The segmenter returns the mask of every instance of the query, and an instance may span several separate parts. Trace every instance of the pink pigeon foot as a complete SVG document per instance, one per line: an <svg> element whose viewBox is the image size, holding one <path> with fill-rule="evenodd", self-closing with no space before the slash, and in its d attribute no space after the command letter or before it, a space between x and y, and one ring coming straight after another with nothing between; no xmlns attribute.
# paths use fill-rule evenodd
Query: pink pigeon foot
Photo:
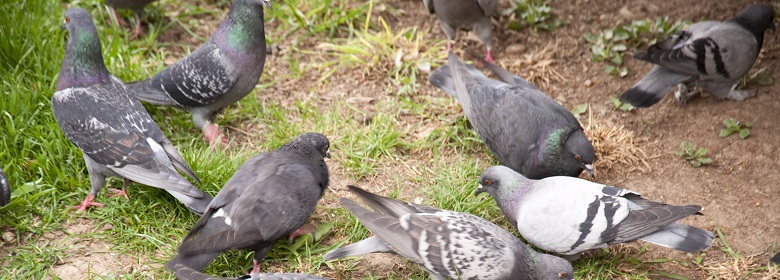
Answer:
<svg viewBox="0 0 780 280"><path fill-rule="evenodd" d="M110 10L111 10L114 17L117 21L117 23L121 26L127 26L127 24L118 14L115 8L111 7L110 6ZM113 23L109 18L109 24L113 24Z"/></svg>
<svg viewBox="0 0 780 280"><path fill-rule="evenodd" d="M447 50L450 51L452 50L453 46L452 42L450 41L448 41L447 46Z"/></svg>
<svg viewBox="0 0 780 280"><path fill-rule="evenodd" d="M136 22L135 27L133 32L129 38L129 40L135 40L142 32L141 20L140 16L136 14Z"/></svg>
<svg viewBox="0 0 780 280"><path fill-rule="evenodd" d="M130 182L131 181L125 178L123 186L121 190L119 189L109 188L107 189L109 193L106 194L107 197L122 196L129 200L129 197L127 193L127 186L128 186Z"/></svg>
<svg viewBox="0 0 780 280"><path fill-rule="evenodd" d="M485 59L484 60L488 62L493 63L494 61L492 54L490 50L487 50Z"/></svg>
<svg viewBox="0 0 780 280"><path fill-rule="evenodd" d="M249 271L247 271L247 275L257 274L260 273L261 269L261 265L255 258L253 261L253 269Z"/></svg>
<svg viewBox="0 0 780 280"><path fill-rule="evenodd" d="M90 193L83 201L82 203L76 206L72 206L78 210L76 211L81 212L86 211L87 208L91 206L102 207L105 205L99 203L93 202L94 196Z"/></svg>
<svg viewBox="0 0 780 280"><path fill-rule="evenodd" d="M221 133L218 126L212 123L209 123L204 131L204 139L209 142L209 146L223 146L227 145L227 141Z"/></svg>
<svg viewBox="0 0 780 280"><path fill-rule="evenodd" d="M306 224L294 231L289 235L289 242L292 243L298 237L306 234L310 234L314 235L315 228L312 225Z"/></svg>

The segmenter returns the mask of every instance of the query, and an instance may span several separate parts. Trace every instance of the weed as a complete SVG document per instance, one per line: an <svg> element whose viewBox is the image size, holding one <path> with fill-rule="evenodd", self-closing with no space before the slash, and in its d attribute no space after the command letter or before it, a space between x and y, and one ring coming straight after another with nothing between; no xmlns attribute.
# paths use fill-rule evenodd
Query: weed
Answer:
<svg viewBox="0 0 780 280"><path fill-rule="evenodd" d="M625 112L629 112L634 110L635 108L634 106L628 103L624 103L617 97L613 96L605 103L613 105L613 109L618 110Z"/></svg>
<svg viewBox="0 0 780 280"><path fill-rule="evenodd" d="M559 19L552 16L552 8L547 4L545 0L513 0L510 7L503 12L503 15L509 16L509 21L507 25L507 29L518 30L524 27L528 27L534 32L540 29L547 31L553 30L564 23Z"/></svg>
<svg viewBox="0 0 780 280"><path fill-rule="evenodd" d="M720 131L719 136L722 137L727 137L737 132L739 136L742 140L746 138L750 135L750 130L749 130L752 126L752 124L748 122L743 122L737 121L731 118L727 118L723 120L723 125L726 127Z"/></svg>
<svg viewBox="0 0 780 280"><path fill-rule="evenodd" d="M582 103L571 109L571 113L579 120L582 114L586 112L588 108L588 103Z"/></svg>
<svg viewBox="0 0 780 280"><path fill-rule="evenodd" d="M675 155L685 160L694 167L700 167L704 165L709 165L714 161L710 158L705 156L708 151L704 148L697 148L695 144L684 140L681 144L681 150L675 153Z"/></svg>

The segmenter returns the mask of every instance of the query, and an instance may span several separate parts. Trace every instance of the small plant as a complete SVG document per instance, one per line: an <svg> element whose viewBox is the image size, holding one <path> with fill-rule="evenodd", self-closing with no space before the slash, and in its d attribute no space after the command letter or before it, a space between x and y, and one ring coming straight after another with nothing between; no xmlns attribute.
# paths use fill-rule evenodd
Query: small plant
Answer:
<svg viewBox="0 0 780 280"><path fill-rule="evenodd" d="M709 165L714 161L710 158L705 156L708 151L704 148L698 148L692 143L684 140L681 144L681 151L676 152L676 156L684 159L690 164L694 167L700 167L704 165Z"/></svg>
<svg viewBox="0 0 780 280"><path fill-rule="evenodd" d="M628 71L627 67L621 67L623 59L621 55L630 47L637 48L643 45L652 45L660 38L664 38L681 29L684 24L680 22L670 23L666 17L660 17L654 22L647 20L637 20L625 25L620 25L612 29L603 30L601 33L583 35L586 42L591 43L592 61L597 62L605 61L609 64L603 69L607 74L623 77L627 75Z"/></svg>
<svg viewBox="0 0 780 280"><path fill-rule="evenodd" d="M576 117L574 118L580 119L581 115L587 111L588 107L588 103L583 103L579 105L578 105L572 109L571 108L571 113Z"/></svg>
<svg viewBox="0 0 780 280"><path fill-rule="evenodd" d="M554 29L561 25L562 21L556 18L553 18L552 12L552 8L547 4L545 0L513 0L510 7L502 13L509 16L509 22L507 25L507 29L518 30L525 26L530 27L532 31L536 31L540 29L549 31Z"/></svg>
<svg viewBox="0 0 780 280"><path fill-rule="evenodd" d="M719 136L722 137L727 137L737 132L739 136L742 140L746 138L750 135L750 128L752 127L751 123L747 122L743 122L737 121L731 118L727 118L723 120L725 128L720 131Z"/></svg>
<svg viewBox="0 0 780 280"><path fill-rule="evenodd" d="M634 110L635 108L634 106L628 103L623 103L618 97L612 96L614 97L610 97L610 98L606 103L614 105L614 109L619 110L625 112L629 112Z"/></svg>
<svg viewBox="0 0 780 280"><path fill-rule="evenodd" d="M763 73L766 71L766 67L763 67L752 73L749 73L743 76L737 83L737 88L741 88L748 84L754 83L763 86L767 86L772 85L774 81L772 77Z"/></svg>

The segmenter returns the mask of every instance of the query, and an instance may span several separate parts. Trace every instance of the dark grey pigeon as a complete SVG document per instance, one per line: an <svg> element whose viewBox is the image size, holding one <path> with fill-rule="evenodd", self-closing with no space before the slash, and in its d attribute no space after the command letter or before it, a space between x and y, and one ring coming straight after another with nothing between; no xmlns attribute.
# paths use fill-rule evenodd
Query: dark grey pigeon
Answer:
<svg viewBox="0 0 780 280"><path fill-rule="evenodd" d="M9 203L11 194L11 191L9 183L7 177L3 171L1 167L0 169L0 206L3 206Z"/></svg>
<svg viewBox="0 0 780 280"><path fill-rule="evenodd" d="M686 252L697 252L711 247L714 236L711 232L675 222L690 215L698 214L702 207L697 205L677 206L650 201L631 191L576 178L560 176L536 180L531 180L504 166L495 166L487 169L481 174L480 185L475 194L487 191L494 199L508 220L529 243L544 250L567 256L577 257L581 252L592 249L603 248L609 245L639 240Z"/></svg>
<svg viewBox="0 0 780 280"><path fill-rule="evenodd" d="M264 273L254 272L250 274L235 278L223 278L211 276L194 270L181 264L175 264L174 269L176 279L181 280L229 280L233 279L240 280L324 280L329 279L313 275L290 273Z"/></svg>
<svg viewBox="0 0 780 280"><path fill-rule="evenodd" d="M78 207L81 212L90 206L103 206L92 201L104 185L106 176L116 176L124 179L124 186L122 191L111 190L127 198L126 187L130 181L164 189L196 213L202 214L212 197L194 186L175 170L177 169L198 182L198 178L155 123L139 101L128 95L125 84L109 73L104 64L98 34L90 16L84 9L72 8L66 11L64 27L68 29L70 36L52 100L53 113L64 135L82 151L91 183L91 192Z"/></svg>
<svg viewBox="0 0 780 280"><path fill-rule="evenodd" d="M777 254L769 260L772 262L776 264L780 264L780 253Z"/></svg>
<svg viewBox="0 0 780 280"><path fill-rule="evenodd" d="M109 7L113 15L117 20L120 25L126 25L127 23L119 17L116 11L116 8L126 9L130 9L135 16L136 21L133 33L129 39L134 40L142 32L141 25L141 16L143 15L143 11L144 7L155 0L104 0Z"/></svg>
<svg viewBox="0 0 780 280"><path fill-rule="evenodd" d="M492 49L492 30L491 17L497 9L498 0L422 0L425 6L431 14L435 14L442 28L448 39L448 50L452 50L452 42L455 38L458 29L466 29L473 30L479 39L486 47L486 53L485 60L489 62L493 62Z"/></svg>
<svg viewBox="0 0 780 280"><path fill-rule="evenodd" d="M253 90L263 70L266 53L266 46L264 30L263 5L271 7L269 0L235 0L227 17L207 41L188 56L163 70L149 79L127 84L131 94L144 101L156 105L180 107L192 113L194 124L203 130L205 139L212 145L226 144L227 140L223 138L219 129L212 121L217 111L240 100Z"/></svg>
<svg viewBox="0 0 780 280"><path fill-rule="evenodd" d="M530 178L541 178L560 175L569 176L578 176L584 168L593 177L592 164L595 158L594 150L578 121L571 112L525 80L489 62L483 62L506 81L498 81L488 78L471 66L462 64L455 54L449 53L449 64L436 69L429 77L430 83L456 98L463 108L465 114L488 148L494 154L501 164L508 166Z"/></svg>
<svg viewBox="0 0 780 280"><path fill-rule="evenodd" d="M371 211L346 198L340 198L341 203L365 226L372 232L374 236L334 250L325 255L326 260L373 253L395 253L419 265L430 274L432 279L573 279L573 272L571 264L565 260L554 256L535 252L516 237L500 227L484 219L470 214L439 209L432 207L406 203L373 194L353 186L348 186L350 190L373 209Z"/></svg>
<svg viewBox="0 0 780 280"><path fill-rule="evenodd" d="M655 64L651 71L630 89L621 95L620 100L631 104L636 107L649 107L661 100L674 85L680 85L675 95L679 101L684 102L694 95L687 92L689 83L707 90L720 99L743 100L755 96L755 90L733 90L734 84L747 73L754 63L763 44L764 32L768 27L774 29L775 10L771 5L755 4L749 6L738 15L726 22L706 21L694 24L649 47L646 52L637 54L635 58Z"/></svg>
<svg viewBox="0 0 780 280"><path fill-rule="evenodd" d="M215 197L205 213L195 225L179 247L177 256L166 264L166 269L173 270L178 263L201 272L223 251L233 249L246 249L255 250L253 272L260 273L260 262L279 239L292 234L305 223L314 210L318 201L322 196L329 182L328 171L324 158L329 156L329 141L324 135L316 133L307 133L296 138L277 149L254 156L243 164Z"/></svg>

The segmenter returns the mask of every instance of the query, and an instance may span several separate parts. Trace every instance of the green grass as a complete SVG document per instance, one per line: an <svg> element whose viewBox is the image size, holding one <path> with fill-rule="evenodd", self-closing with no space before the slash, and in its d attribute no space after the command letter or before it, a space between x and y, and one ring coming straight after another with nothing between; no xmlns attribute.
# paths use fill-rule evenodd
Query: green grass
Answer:
<svg viewBox="0 0 780 280"><path fill-rule="evenodd" d="M332 174L361 186L388 190L385 194L401 199L474 214L511 229L489 195L473 196L480 171L496 163L451 97L420 94L428 71L444 62L444 39L431 37L428 30L390 26L377 14L397 12L381 1L327 0L323 1L285 0L274 1L274 10L266 14L268 43L282 43L289 48L276 56L281 70L262 76L255 94L226 109L216 120L234 141L227 152L214 153L201 139L201 131L193 126L188 113L178 109L145 106L201 179L201 188L214 195L249 156L276 148L302 132L315 131L329 135L333 157L328 161ZM90 279L172 279L172 275L161 268L198 218L162 190L136 184L129 186L131 200L99 196L96 200L107 206L76 214L69 207L78 204L89 192L89 180L80 151L64 137L53 117L50 102L68 35L59 28L66 5L56 1L28 0L21 3L0 3L0 127L0 165L5 170L14 191L10 204L0 208L0 227L4 236L14 236L0 244L0 277L42 279L53 269L84 253L75 249L94 243L110 245L110 253L127 257L134 270L117 269L107 274L93 273ZM193 1L159 0L145 9L144 23L146 35L129 42L127 28L105 25L109 13L100 0L86 0L67 3L90 10L101 38L105 63L114 75L126 81L142 79L162 69L170 56L187 54L197 46L165 37L174 28L202 43L208 35L197 33L201 25L220 22L231 1L219 0L196 6ZM365 269L359 258L324 262L321 255L335 247L370 236L370 232L334 201L345 193L328 191L312 219L321 231L318 239L300 239L291 244L281 239L262 265L272 271L295 271L350 279ZM641 251L614 250L604 251L573 263L578 277L590 279L673 277L670 273L654 271L653 263L675 260L646 260ZM329 87L338 72L352 71L381 85L374 105L360 106L340 98L322 96L319 87ZM207 269L208 274L226 277L239 275L251 266L252 253L244 250L224 253ZM409 262L386 274L367 273L358 274L373 279L428 279L427 274ZM289 79L302 85L294 102L285 97L288 92L271 92ZM81 222L89 228L83 233L62 232ZM110 178L108 185L119 188L122 181ZM60 239L45 236L49 232L61 233ZM128 20L132 13L120 10L120 15ZM536 7L535 11L549 16L549 11ZM138 262L150 268L138 269ZM331 182L333 189L344 188Z"/></svg>

